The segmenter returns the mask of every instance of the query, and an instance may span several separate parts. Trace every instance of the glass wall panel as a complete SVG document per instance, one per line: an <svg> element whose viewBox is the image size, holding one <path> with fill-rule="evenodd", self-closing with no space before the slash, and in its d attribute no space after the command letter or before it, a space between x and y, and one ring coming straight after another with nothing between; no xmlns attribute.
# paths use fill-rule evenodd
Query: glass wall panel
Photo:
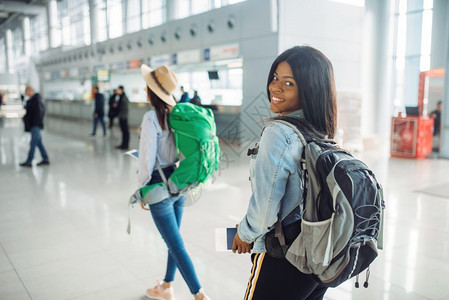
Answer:
<svg viewBox="0 0 449 300"><path fill-rule="evenodd" d="M183 86L185 91L188 92L190 98L192 98L195 90L197 91L203 105L233 105L238 106L242 104L242 91L243 71L240 67L235 69L221 69L217 70L219 76L219 80L210 80L206 70L189 72L182 72L177 73L179 86ZM179 90L174 93L177 99L181 97L181 92Z"/></svg>
<svg viewBox="0 0 449 300"><path fill-rule="evenodd" d="M16 58L20 57L24 55L24 38L22 26L17 26L12 32L12 39L13 57Z"/></svg>
<svg viewBox="0 0 449 300"><path fill-rule="evenodd" d="M13 47L12 34L11 30L8 29L6 32L6 43L7 47L6 48L8 59L8 67L9 65L8 73L14 73L14 68L13 61L14 63L13 54Z"/></svg>
<svg viewBox="0 0 449 300"><path fill-rule="evenodd" d="M166 0L142 0L142 26L144 29L162 24L166 21Z"/></svg>
<svg viewBox="0 0 449 300"><path fill-rule="evenodd" d="M47 23L45 22L45 18L40 16L36 16L30 19L30 38L31 54L37 54L41 51L47 50L48 46Z"/></svg>
<svg viewBox="0 0 449 300"><path fill-rule="evenodd" d="M89 5L88 0L59 0L57 3L58 19L57 17L58 26L62 35L62 45L75 46L90 45L90 26Z"/></svg>
<svg viewBox="0 0 449 300"><path fill-rule="evenodd" d="M139 0L128 0L127 3L127 10L126 8L127 16L127 32L129 33L139 31L141 28L141 1Z"/></svg>
<svg viewBox="0 0 449 300"><path fill-rule="evenodd" d="M61 46L62 42L62 38L61 31L60 23L58 19L58 6L56 1L55 0L51 0L49 3L50 18L51 40L51 47L57 47Z"/></svg>
<svg viewBox="0 0 449 300"><path fill-rule="evenodd" d="M191 0L191 14L193 15L201 13L207 11L211 9L211 4L212 4L210 0Z"/></svg>
<svg viewBox="0 0 449 300"><path fill-rule="evenodd" d="M107 3L107 8L108 28L109 38L115 38L123 35L123 22L122 1L120 0L108 0Z"/></svg>
<svg viewBox="0 0 449 300"><path fill-rule="evenodd" d="M176 0L176 18L179 19L194 15L210 10L237 3L245 1L246 0Z"/></svg>
<svg viewBox="0 0 449 300"><path fill-rule="evenodd" d="M391 13L392 23L396 26L393 30L397 32L393 57L395 68L393 72L395 75L393 86L395 111L403 111L403 106L416 106L418 102L418 92L419 72L428 70L430 66L431 40L432 32L433 0L397 0L392 3Z"/></svg>
<svg viewBox="0 0 449 300"><path fill-rule="evenodd" d="M95 0L95 4L94 7L96 14L96 19L97 41L99 42L104 41L108 38L107 31L107 25L106 10L107 6L105 0Z"/></svg>
<svg viewBox="0 0 449 300"><path fill-rule="evenodd" d="M191 15L190 10L190 0L179 0L177 1L176 12L176 18L180 19L182 18L189 17L187 16Z"/></svg>
<svg viewBox="0 0 449 300"><path fill-rule="evenodd" d="M0 73L6 73L6 53L5 40L6 39L2 38L0 40Z"/></svg>
<svg viewBox="0 0 449 300"><path fill-rule="evenodd" d="M30 42L31 37L30 36L30 19L27 17L25 17L23 21L24 43L24 50L25 55L29 56L31 54L30 47L31 47Z"/></svg>

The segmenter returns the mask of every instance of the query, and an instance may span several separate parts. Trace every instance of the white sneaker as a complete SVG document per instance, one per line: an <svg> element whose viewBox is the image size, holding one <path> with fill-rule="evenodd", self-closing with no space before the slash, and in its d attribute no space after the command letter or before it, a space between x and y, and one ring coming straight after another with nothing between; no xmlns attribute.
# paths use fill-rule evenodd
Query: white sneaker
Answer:
<svg viewBox="0 0 449 300"><path fill-rule="evenodd" d="M159 300L175 300L173 288L171 287L167 288L163 288L161 283L158 281L156 286L146 291L146 297L150 299Z"/></svg>
<svg viewBox="0 0 449 300"><path fill-rule="evenodd" d="M201 289L199 293L202 293L203 297L199 300L211 300Z"/></svg>

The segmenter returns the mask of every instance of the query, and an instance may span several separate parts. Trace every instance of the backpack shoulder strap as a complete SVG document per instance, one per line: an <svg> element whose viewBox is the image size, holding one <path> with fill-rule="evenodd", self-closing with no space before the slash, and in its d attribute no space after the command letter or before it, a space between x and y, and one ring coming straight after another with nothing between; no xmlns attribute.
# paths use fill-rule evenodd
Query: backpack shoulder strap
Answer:
<svg viewBox="0 0 449 300"><path fill-rule="evenodd" d="M156 159L156 163L158 171L164 183L167 187L168 189L168 182L166 177L163 171L158 159Z"/></svg>
<svg viewBox="0 0 449 300"><path fill-rule="evenodd" d="M293 129L293 130L298 136L300 140L304 147L308 144L307 143L304 137L300 131L299 131L297 127L290 123L286 121L282 120L277 120L275 121L283 124Z"/></svg>
<svg viewBox="0 0 449 300"><path fill-rule="evenodd" d="M278 239L280 243L281 246L285 246L286 244L284 235L281 223L281 220L277 220L275 224L275 235ZM300 140L304 147L306 147L307 143L304 137L301 133L297 128L297 127L290 123L283 120L277 120L275 121L283 124L291 128L298 136ZM303 150L301 161L303 161L304 157L304 152ZM305 169L305 164L303 166ZM304 179L303 177L303 181L304 183ZM300 163L303 164L303 163L304 162Z"/></svg>

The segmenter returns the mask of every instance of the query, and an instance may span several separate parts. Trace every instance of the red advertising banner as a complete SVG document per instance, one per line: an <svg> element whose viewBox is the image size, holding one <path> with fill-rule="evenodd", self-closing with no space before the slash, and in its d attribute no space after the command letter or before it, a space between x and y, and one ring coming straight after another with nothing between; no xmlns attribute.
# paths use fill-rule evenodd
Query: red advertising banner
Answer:
<svg viewBox="0 0 449 300"><path fill-rule="evenodd" d="M141 60L139 59L134 59L136 60L132 60L128 61L128 69L136 69L140 68L141 62Z"/></svg>

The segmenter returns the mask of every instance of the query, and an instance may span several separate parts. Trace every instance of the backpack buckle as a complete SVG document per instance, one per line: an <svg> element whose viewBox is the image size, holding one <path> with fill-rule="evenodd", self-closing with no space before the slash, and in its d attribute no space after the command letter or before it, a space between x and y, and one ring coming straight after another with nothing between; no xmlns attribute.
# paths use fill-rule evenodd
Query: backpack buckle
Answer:
<svg viewBox="0 0 449 300"><path fill-rule="evenodd" d="M247 156L256 155L258 154L258 151L259 149L257 145L255 148L252 148L248 149L247 154Z"/></svg>
<svg viewBox="0 0 449 300"><path fill-rule="evenodd" d="M306 160L303 158L301 158L300 161L300 165L302 170L306 170L307 169L306 164Z"/></svg>

